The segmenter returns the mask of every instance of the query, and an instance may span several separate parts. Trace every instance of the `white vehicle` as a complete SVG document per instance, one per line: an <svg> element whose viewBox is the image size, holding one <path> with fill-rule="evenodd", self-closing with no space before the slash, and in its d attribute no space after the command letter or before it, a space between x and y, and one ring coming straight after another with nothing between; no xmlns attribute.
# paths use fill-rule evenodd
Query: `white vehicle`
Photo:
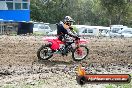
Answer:
<svg viewBox="0 0 132 88"><path fill-rule="evenodd" d="M127 28L127 26L119 25L111 25L109 35L111 37L120 37L122 35L118 32L124 29L125 28Z"/></svg>
<svg viewBox="0 0 132 88"><path fill-rule="evenodd" d="M47 35L57 35L57 30L55 30L53 31L48 33Z"/></svg>
<svg viewBox="0 0 132 88"><path fill-rule="evenodd" d="M89 36L99 36L100 35L99 32L100 34L99 29L100 26L86 26L84 27L83 28L79 30L79 35L84 36L88 35Z"/></svg>
<svg viewBox="0 0 132 88"><path fill-rule="evenodd" d="M101 35L105 36L109 36L108 31L109 33L110 27L98 26L87 26L85 25L79 28L79 35L84 35L97 36L101 36Z"/></svg>
<svg viewBox="0 0 132 88"><path fill-rule="evenodd" d="M118 28L113 28L115 29L110 30L109 35L111 37L120 37L122 35L118 32L122 29Z"/></svg>
<svg viewBox="0 0 132 88"><path fill-rule="evenodd" d="M108 37L109 35L110 27L101 27L99 28L100 34L100 36Z"/></svg>
<svg viewBox="0 0 132 88"><path fill-rule="evenodd" d="M82 28L88 27L85 25L72 25L74 26L80 30Z"/></svg>
<svg viewBox="0 0 132 88"><path fill-rule="evenodd" d="M132 37L132 28L126 28L122 30L118 33L120 33L122 37Z"/></svg>
<svg viewBox="0 0 132 88"><path fill-rule="evenodd" d="M52 31L50 27L48 26L50 25L46 25L42 23L35 23L33 28L33 32L37 32L48 33Z"/></svg>

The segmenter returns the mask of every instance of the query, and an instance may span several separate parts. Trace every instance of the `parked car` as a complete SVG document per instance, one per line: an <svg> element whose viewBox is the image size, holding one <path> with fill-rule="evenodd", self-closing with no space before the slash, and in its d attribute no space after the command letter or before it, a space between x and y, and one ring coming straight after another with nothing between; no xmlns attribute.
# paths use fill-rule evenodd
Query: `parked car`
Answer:
<svg viewBox="0 0 132 88"><path fill-rule="evenodd" d="M107 37L109 36L110 27L101 27L99 28L100 34L100 36Z"/></svg>
<svg viewBox="0 0 132 88"><path fill-rule="evenodd" d="M57 30L55 30L50 32L46 35L57 35Z"/></svg>
<svg viewBox="0 0 132 88"><path fill-rule="evenodd" d="M110 30L109 35L111 37L121 37L121 34L118 32L122 29L118 28L113 28L115 29Z"/></svg>
<svg viewBox="0 0 132 88"><path fill-rule="evenodd" d="M77 25L77 26L79 30L79 35L80 35L84 36L82 35L88 36L86 35L91 36L100 36L105 35L103 36L108 36L107 32L110 30L110 27L98 26L93 26L81 25Z"/></svg>
<svg viewBox="0 0 132 88"><path fill-rule="evenodd" d="M118 32L124 29L125 28L127 28L127 26L119 25L111 25L110 28L111 28L109 34L110 37L121 37L121 34Z"/></svg>
<svg viewBox="0 0 132 88"><path fill-rule="evenodd" d="M49 26L49 25L41 23L35 23L33 28L33 32L37 32L48 33L52 31L50 27Z"/></svg>
<svg viewBox="0 0 132 88"><path fill-rule="evenodd" d="M118 32L120 33L122 37L132 37L132 28L126 28L120 31Z"/></svg>
<svg viewBox="0 0 132 88"><path fill-rule="evenodd" d="M101 36L105 37L109 37L109 30L104 30L101 32Z"/></svg>
<svg viewBox="0 0 132 88"><path fill-rule="evenodd" d="M99 28L94 26L86 26L82 28L79 30L79 35L84 36L99 36Z"/></svg>

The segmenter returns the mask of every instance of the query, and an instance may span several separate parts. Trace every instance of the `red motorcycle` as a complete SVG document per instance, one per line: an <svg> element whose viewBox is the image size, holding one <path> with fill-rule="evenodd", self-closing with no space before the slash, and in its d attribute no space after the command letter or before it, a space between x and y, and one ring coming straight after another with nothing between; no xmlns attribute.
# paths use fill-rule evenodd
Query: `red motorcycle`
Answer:
<svg viewBox="0 0 132 88"><path fill-rule="evenodd" d="M37 52L37 56L39 60L47 60L53 56L55 54L67 55L68 53L72 53L72 57L74 61L80 61L84 59L88 56L89 52L89 50L86 45L86 44L89 42L83 39L81 39L77 38L79 39L72 38L72 41L69 41L68 44L67 48L65 50L65 46L64 42L60 41L58 38L54 37L46 37L42 39L48 43L44 45L43 45L39 48ZM66 50L66 54L63 54L63 51Z"/></svg>

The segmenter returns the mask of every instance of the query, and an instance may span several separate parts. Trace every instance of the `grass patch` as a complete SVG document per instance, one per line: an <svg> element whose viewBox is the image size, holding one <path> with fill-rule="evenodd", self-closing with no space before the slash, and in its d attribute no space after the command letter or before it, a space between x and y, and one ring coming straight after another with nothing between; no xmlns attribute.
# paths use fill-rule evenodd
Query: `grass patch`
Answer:
<svg viewBox="0 0 132 88"><path fill-rule="evenodd" d="M15 85L11 84L6 84L2 86L0 86L0 88L15 88Z"/></svg>
<svg viewBox="0 0 132 88"><path fill-rule="evenodd" d="M128 83L130 84L110 84L105 86L105 88L132 88L132 83Z"/></svg>
<svg viewBox="0 0 132 88"><path fill-rule="evenodd" d="M45 80L38 80L36 81L32 81L31 83L29 82L30 83L25 82L21 82L17 84L5 84L0 86L0 88L42 88L43 84L44 86Z"/></svg>
<svg viewBox="0 0 132 88"><path fill-rule="evenodd" d="M114 85L110 84L106 86L104 87L106 88L115 88Z"/></svg>
<svg viewBox="0 0 132 88"><path fill-rule="evenodd" d="M47 34L40 32L39 32L33 32L33 35L38 36L42 36Z"/></svg>

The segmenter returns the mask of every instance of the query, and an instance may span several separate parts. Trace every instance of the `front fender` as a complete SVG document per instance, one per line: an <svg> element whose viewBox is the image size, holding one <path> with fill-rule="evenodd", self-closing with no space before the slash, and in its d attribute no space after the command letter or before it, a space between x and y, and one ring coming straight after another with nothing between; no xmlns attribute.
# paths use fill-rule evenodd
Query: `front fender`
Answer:
<svg viewBox="0 0 132 88"><path fill-rule="evenodd" d="M89 40L84 39L80 39L79 43L82 44L88 44L89 42Z"/></svg>

